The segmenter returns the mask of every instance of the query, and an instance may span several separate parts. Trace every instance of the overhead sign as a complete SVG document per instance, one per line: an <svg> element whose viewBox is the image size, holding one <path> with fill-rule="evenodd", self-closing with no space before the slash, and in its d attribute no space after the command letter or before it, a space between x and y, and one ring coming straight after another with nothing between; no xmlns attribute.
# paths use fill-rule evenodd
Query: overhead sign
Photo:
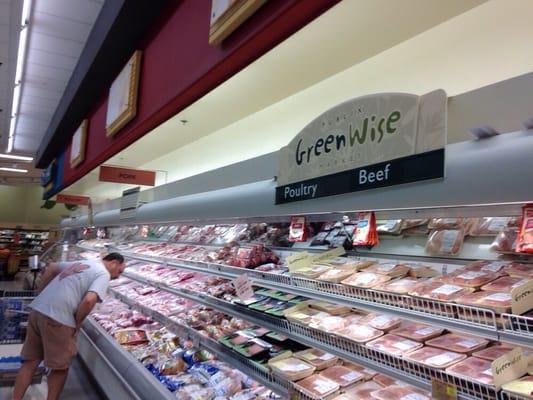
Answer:
<svg viewBox="0 0 533 400"><path fill-rule="evenodd" d="M135 217L139 203L140 187L134 187L136 188L129 189L122 192L120 213L119 218L122 220L127 219L131 219Z"/></svg>
<svg viewBox="0 0 533 400"><path fill-rule="evenodd" d="M75 205L79 205L88 206L90 203L90 197L84 196L74 195L62 194L58 194L56 198L56 203L61 203Z"/></svg>
<svg viewBox="0 0 533 400"><path fill-rule="evenodd" d="M107 166L101 166L99 173L99 181L108 182L149 186L154 186L156 174L155 171L141 170Z"/></svg>
<svg viewBox="0 0 533 400"><path fill-rule="evenodd" d="M348 101L328 110L309 124L285 147L280 150L278 168L276 195L276 204L316 198L418 181L444 177L444 148L446 144L446 114L447 96L443 90L437 90L421 96L397 93L388 93L366 96Z"/></svg>

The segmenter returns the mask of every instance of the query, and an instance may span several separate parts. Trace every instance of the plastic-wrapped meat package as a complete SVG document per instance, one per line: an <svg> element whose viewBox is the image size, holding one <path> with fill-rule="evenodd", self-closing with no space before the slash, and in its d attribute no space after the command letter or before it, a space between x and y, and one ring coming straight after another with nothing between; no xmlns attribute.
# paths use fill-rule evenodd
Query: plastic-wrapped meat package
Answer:
<svg viewBox="0 0 533 400"><path fill-rule="evenodd" d="M377 374L377 375L373 377L373 382L379 384L381 388L396 385L400 384L399 383L398 381L386 375L381 374Z"/></svg>
<svg viewBox="0 0 533 400"><path fill-rule="evenodd" d="M316 310L306 307L308 308L289 309L284 313L286 318L291 321L292 321L306 325L312 323L314 317L320 314L323 318L329 316L329 314Z"/></svg>
<svg viewBox="0 0 533 400"><path fill-rule="evenodd" d="M281 360L271 361L268 363L273 372L287 379L292 381L302 379L311 375L312 375L316 368L305 362L293 357L289 357Z"/></svg>
<svg viewBox="0 0 533 400"><path fill-rule="evenodd" d="M429 221L428 226L429 229L457 229L463 227L465 223L465 218L434 218Z"/></svg>
<svg viewBox="0 0 533 400"><path fill-rule="evenodd" d="M332 315L339 315L348 313L351 309L350 307L324 301L312 300L307 302L311 308L316 309L320 311L326 312Z"/></svg>
<svg viewBox="0 0 533 400"><path fill-rule="evenodd" d="M466 271L462 270L458 270L443 277L443 281L451 284L456 285L474 288L478 288L498 278L501 274L485 271L476 271L470 270Z"/></svg>
<svg viewBox="0 0 533 400"><path fill-rule="evenodd" d="M363 380L365 381L369 381L373 379L378 373L372 369L366 368L358 364L348 362L344 362L344 366L345 366L355 371L359 372L363 374Z"/></svg>
<svg viewBox="0 0 533 400"><path fill-rule="evenodd" d="M409 264L410 268L411 268L408 275L411 277L419 279L422 278L430 278L438 276L439 274L436 270L429 266L423 265L417 265Z"/></svg>
<svg viewBox="0 0 533 400"><path fill-rule="evenodd" d="M403 219L401 229L404 230L423 225L427 225L430 221L427 219Z"/></svg>
<svg viewBox="0 0 533 400"><path fill-rule="evenodd" d="M119 344L124 345L133 345L140 344L148 342L148 338L144 330L136 329L132 329L128 330L120 330L114 333L115 338Z"/></svg>
<svg viewBox="0 0 533 400"><path fill-rule="evenodd" d="M449 229L445 230L437 230L432 232L426 244L425 249L427 253L434 255L457 255L461 250L464 238L464 231L461 229Z"/></svg>
<svg viewBox="0 0 533 400"><path fill-rule="evenodd" d="M333 400L376 400L371 394L376 391L382 389L383 387L377 383L373 381L369 381L358 384L352 388L348 389L345 394L340 396ZM340 399L343 395L345 398Z"/></svg>
<svg viewBox="0 0 533 400"><path fill-rule="evenodd" d="M386 282L373 288L375 290L399 294L406 294L410 291L414 289L417 285L421 283L421 280L413 278L401 278Z"/></svg>
<svg viewBox="0 0 533 400"><path fill-rule="evenodd" d="M482 218L477 218L473 219L469 232L470 236L493 236L497 234L503 230L513 225L516 219L511 217L484 217Z"/></svg>
<svg viewBox="0 0 533 400"><path fill-rule="evenodd" d="M444 283L438 280L432 280L416 286L413 290L409 292L410 295L415 296L449 302L465 294L473 292L474 289L461 286Z"/></svg>
<svg viewBox="0 0 533 400"><path fill-rule="evenodd" d="M511 304L512 300L510 292L487 292L481 291L463 295L455 299L454 301L459 304L463 304L471 306L476 306L484 308L488 308L498 313L506 313L511 311Z"/></svg>
<svg viewBox="0 0 533 400"><path fill-rule="evenodd" d="M397 327L401 324L402 320L401 318L386 314L375 313L371 313L360 322L365 323L376 329L383 331L388 331Z"/></svg>
<svg viewBox="0 0 533 400"><path fill-rule="evenodd" d="M427 346L406 355L405 357L410 360L423 364L432 368L443 369L448 367L460 361L464 360L467 356L464 354L457 353L433 347Z"/></svg>
<svg viewBox="0 0 533 400"><path fill-rule="evenodd" d="M365 272L382 274L388 276L392 278L397 278L402 277L408 274L410 270L409 266L404 264L392 263L382 263L378 264L375 264L365 269Z"/></svg>
<svg viewBox="0 0 533 400"><path fill-rule="evenodd" d="M377 232L380 234L390 234L395 235L400 234L402 227L402 220L400 219L395 219L397 220L391 219L393 220L379 220L376 222L377 226Z"/></svg>
<svg viewBox="0 0 533 400"><path fill-rule="evenodd" d="M177 390L175 393L176 398L180 400L210 400L215 398L215 392L213 388L205 387L201 385L185 385Z"/></svg>
<svg viewBox="0 0 533 400"><path fill-rule="evenodd" d="M317 349L312 348L305 350L301 351L294 354L294 357L301 359L306 362L310 364L316 368L316 370L322 370L326 368L330 367L336 364L339 358L335 356Z"/></svg>
<svg viewBox="0 0 533 400"><path fill-rule="evenodd" d="M529 398L533 398L533 376L527 376L514 380L508 383L505 383L502 387L503 390L523 397L525 399Z"/></svg>
<svg viewBox="0 0 533 400"><path fill-rule="evenodd" d="M326 378L330 379L342 388L353 384L363 379L363 374L356 371L350 369L346 367L337 365L328 368L320 372L319 375Z"/></svg>
<svg viewBox="0 0 533 400"><path fill-rule="evenodd" d="M514 262L504 268L504 272L508 274L509 276L514 277L520 277L524 278L533 279L533 264L523 264Z"/></svg>
<svg viewBox="0 0 533 400"><path fill-rule="evenodd" d="M484 360L476 357L468 357L468 358L447 368L446 372L466 379L467 380L473 380L482 383L482 384L493 385L493 378L491 365L491 361Z"/></svg>
<svg viewBox="0 0 533 400"><path fill-rule="evenodd" d="M315 374L306 378L295 383L296 388L309 396L314 399L320 400L334 393L339 389L339 385L331 380L323 377L317 374Z"/></svg>
<svg viewBox="0 0 533 400"><path fill-rule="evenodd" d="M476 357L490 361L493 361L502 356L515 349L509 345L503 345L495 345L473 353L472 355Z"/></svg>
<svg viewBox="0 0 533 400"><path fill-rule="evenodd" d="M420 342L425 342L425 341L436 337L441 335L444 331L444 329L436 326L432 326L414 322L406 321L398 328L391 331L392 334L403 337Z"/></svg>
<svg viewBox="0 0 533 400"><path fill-rule="evenodd" d="M482 291L499 292L506 292L510 293L513 289L527 283L530 279L519 277L513 277L505 276L507 277L502 277L495 280L481 287Z"/></svg>
<svg viewBox="0 0 533 400"><path fill-rule="evenodd" d="M528 204L523 206L522 220L522 224L519 232L518 239L516 244L515 251L521 253L533 253L533 204Z"/></svg>
<svg viewBox="0 0 533 400"><path fill-rule="evenodd" d="M338 283L347 278L357 271L353 268L339 267L335 267L330 269L316 278L316 279L329 282Z"/></svg>
<svg viewBox="0 0 533 400"><path fill-rule="evenodd" d="M429 232L429 229L427 224L423 224L423 225L416 226L404 229L401 233L405 236L419 236L417 237L423 236L427 236Z"/></svg>
<svg viewBox="0 0 533 400"><path fill-rule="evenodd" d="M359 343L365 343L382 336L384 332L367 325L361 324L350 324L344 328L336 331L335 333L342 336Z"/></svg>
<svg viewBox="0 0 533 400"><path fill-rule="evenodd" d="M452 333L450 333L425 342L427 346L431 346L463 354L468 354L486 347L488 345L489 341L483 338L463 335Z"/></svg>
<svg viewBox="0 0 533 400"><path fill-rule="evenodd" d="M367 272L359 272L340 282L346 285L364 288L371 288L381 284L390 280L391 278L385 275Z"/></svg>
<svg viewBox="0 0 533 400"><path fill-rule="evenodd" d="M314 321L310 323L310 327L327 332L334 332L342 330L346 325L346 321L343 317L337 316L328 316L327 317L314 319Z"/></svg>
<svg viewBox="0 0 533 400"><path fill-rule="evenodd" d="M418 348L422 347L422 344L402 337L390 334L386 335L367 343L366 346L372 349L382 351L396 356L400 356L402 355L418 349Z"/></svg>
<svg viewBox="0 0 533 400"><path fill-rule="evenodd" d="M515 250L518 237L518 229L514 228L508 228L498 233L496 237L490 246L490 250L494 252L514 252Z"/></svg>
<svg viewBox="0 0 533 400"><path fill-rule="evenodd" d="M416 388L409 386L394 385L376 391L372 393L372 397L377 400L431 400L432 396L429 392Z"/></svg>
<svg viewBox="0 0 533 400"><path fill-rule="evenodd" d="M469 263L460 269L462 271L478 271L490 273L496 273L500 275L505 275L504 270L505 267L512 263L509 261L494 261L480 260Z"/></svg>

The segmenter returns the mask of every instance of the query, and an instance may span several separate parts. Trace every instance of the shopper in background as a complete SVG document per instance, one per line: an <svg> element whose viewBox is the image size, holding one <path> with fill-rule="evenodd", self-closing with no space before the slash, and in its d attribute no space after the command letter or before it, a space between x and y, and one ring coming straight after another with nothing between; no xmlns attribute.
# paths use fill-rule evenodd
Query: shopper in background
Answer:
<svg viewBox="0 0 533 400"><path fill-rule="evenodd" d="M57 400L64 386L66 380L71 359L76 355L76 344L77 334L83 321L98 301L102 301L107 291L110 279L117 279L125 268L123 256L118 253L110 253L101 260L92 260L51 264L47 267L41 282L41 292L30 305L31 311L29 318L26 339L22 349L21 355L24 362L17 376L12 400L22 400L25 393L40 362L44 360L44 364L51 371L47 379L48 387L48 400Z"/></svg>

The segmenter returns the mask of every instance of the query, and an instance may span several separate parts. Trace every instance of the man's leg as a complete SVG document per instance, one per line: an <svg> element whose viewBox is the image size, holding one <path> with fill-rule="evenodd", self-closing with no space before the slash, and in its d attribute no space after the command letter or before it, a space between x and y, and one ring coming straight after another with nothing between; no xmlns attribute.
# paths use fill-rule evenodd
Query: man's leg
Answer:
<svg viewBox="0 0 533 400"><path fill-rule="evenodd" d="M47 381L48 387L48 391L47 400L58 400L61 393L65 384L68 374L68 369L53 369L48 376Z"/></svg>
<svg viewBox="0 0 533 400"><path fill-rule="evenodd" d="M27 389L31 383L32 379L37 368L41 360L31 361L24 361L17 375L14 389L12 398L15 400L22 400Z"/></svg>

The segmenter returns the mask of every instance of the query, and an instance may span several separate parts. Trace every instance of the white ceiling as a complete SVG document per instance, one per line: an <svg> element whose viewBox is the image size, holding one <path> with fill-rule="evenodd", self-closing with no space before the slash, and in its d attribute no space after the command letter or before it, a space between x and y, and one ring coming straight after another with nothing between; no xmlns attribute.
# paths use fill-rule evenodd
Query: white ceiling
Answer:
<svg viewBox="0 0 533 400"><path fill-rule="evenodd" d="M90 32L105 0L33 0L30 23L18 121L16 126L13 153L20 154L33 155L39 146L87 40ZM0 67L0 109L4 109L0 116L0 153L6 150L9 125L18 42L18 32L21 16L22 0L0 0L0 62L6 62L5 66ZM0 177L6 174L0 171Z"/></svg>

